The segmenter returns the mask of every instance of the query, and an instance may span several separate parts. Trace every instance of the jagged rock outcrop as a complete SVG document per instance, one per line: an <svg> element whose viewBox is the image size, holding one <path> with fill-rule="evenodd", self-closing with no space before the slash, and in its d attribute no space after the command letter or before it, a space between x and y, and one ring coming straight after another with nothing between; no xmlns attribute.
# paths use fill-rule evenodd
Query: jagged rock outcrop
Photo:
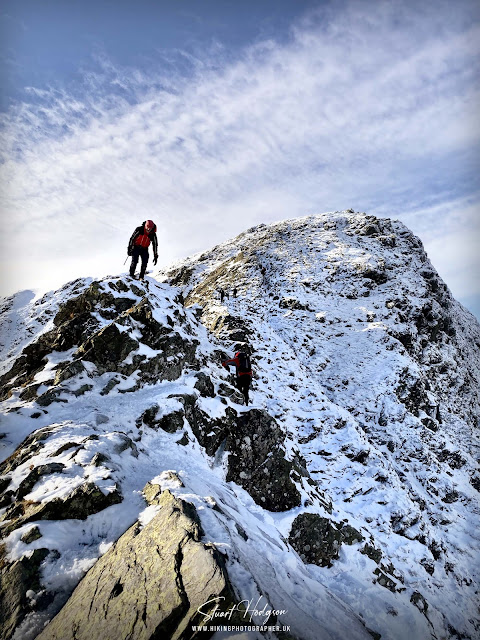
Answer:
<svg viewBox="0 0 480 640"><path fill-rule="evenodd" d="M98 282L94 282L81 293L67 300L65 304L61 304L53 319L54 328L40 335L37 340L26 346L9 371L0 378L0 386L3 390L0 398L8 397L13 388L28 385L37 373L42 370L47 362L46 357L54 351L65 351L83 343L98 329L100 322L91 312L97 311L103 319L110 320L132 306L135 302L135 297L121 296L115 296L106 290ZM108 283L111 288L120 289L119 285L115 283ZM130 292L125 285L120 290ZM75 291L75 282L71 288ZM72 366L67 362L66 367ZM78 284L81 288L81 280Z"/></svg>
<svg viewBox="0 0 480 640"><path fill-rule="evenodd" d="M107 640L153 640L158 638L183 639L201 637L199 633L192 630L192 626L201 623L204 617L196 611L200 606L206 614L212 611L214 604L204 605L215 598L220 598L224 609L235 604L235 598L226 572L223 558L214 547L199 541L203 534L200 522L193 506L185 501L177 499L168 491L156 494L149 490L150 503L158 505L159 511L145 526L135 523L94 566L82 580L65 606L38 637L38 640L91 640L98 637Z"/></svg>
<svg viewBox="0 0 480 640"><path fill-rule="evenodd" d="M0 399L8 398L14 389L21 388L20 397L24 401L36 400L41 407L47 407L56 402L67 402L72 396L77 397L91 390L94 386L91 382L92 375L99 376L110 372L114 374L104 388L105 395L135 372L137 380L123 391L134 391L148 383L153 383L160 379L177 380L186 366L199 367L196 355L198 340L175 327L184 320L178 310L174 308L175 320L168 315L160 321L156 319L156 312L150 301L146 290L132 283L127 284L120 280L106 282L94 282L81 293L61 304L53 318L54 328L44 333L24 348L11 367L0 379L1 392ZM54 365L51 378L35 384L34 379L48 364L48 357L54 351L65 352L77 346L72 358ZM138 353L141 344L149 348L151 354ZM39 389L49 387L39 395ZM137 338L132 337L135 331L139 332Z"/></svg>

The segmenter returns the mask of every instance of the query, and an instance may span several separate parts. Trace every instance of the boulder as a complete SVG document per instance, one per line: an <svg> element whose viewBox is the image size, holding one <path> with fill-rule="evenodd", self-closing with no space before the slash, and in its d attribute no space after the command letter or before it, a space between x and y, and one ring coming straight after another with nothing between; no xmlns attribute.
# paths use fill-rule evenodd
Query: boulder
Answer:
<svg viewBox="0 0 480 640"><path fill-rule="evenodd" d="M26 544L30 544L36 540L42 537L42 535L40 531L38 526L33 526L26 532L21 536L21 541L25 543Z"/></svg>
<svg viewBox="0 0 480 640"><path fill-rule="evenodd" d="M197 379L195 383L194 388L198 390L201 396L206 397L215 397L215 391L214 386L209 376L202 372L197 372L196 376Z"/></svg>
<svg viewBox="0 0 480 640"><path fill-rule="evenodd" d="M202 611L212 611L212 605L203 605L214 599L222 598L222 609L233 606L235 601L222 556L213 546L199 542L203 533L195 509L191 504L176 498L168 490L152 496L152 502L160 507L158 514L142 528L138 522L129 528L106 554L102 556L79 584L64 607L40 634L37 640L91 640L96 637L105 640L142 640L192 638L201 636L192 630L192 626L201 623L204 618L196 611L203 604Z"/></svg>
<svg viewBox="0 0 480 640"><path fill-rule="evenodd" d="M284 436L276 421L263 410L253 409L238 416L235 428L230 430L228 436L225 449L230 452L228 459L227 481L235 481L246 490L259 505L271 511L283 511L301 505L301 496L290 476L292 472L297 469L294 463L286 460L283 446Z"/></svg>
<svg viewBox="0 0 480 640"><path fill-rule="evenodd" d="M312 513L302 513L295 518L289 536L289 541L293 548L297 551L304 562L324 567L328 567L332 565L332 560L338 558L339 552L342 542L342 534L334 523L328 519Z"/></svg>

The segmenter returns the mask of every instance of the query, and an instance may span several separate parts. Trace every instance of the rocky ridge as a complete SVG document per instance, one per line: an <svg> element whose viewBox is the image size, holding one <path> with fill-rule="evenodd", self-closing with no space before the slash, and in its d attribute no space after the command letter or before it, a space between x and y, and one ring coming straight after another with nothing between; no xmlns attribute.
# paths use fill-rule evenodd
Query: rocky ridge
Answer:
<svg viewBox="0 0 480 640"><path fill-rule="evenodd" d="M182 286L187 304L202 305L202 322L233 349L244 347L250 351L257 370L254 395L280 424L307 464L307 470L332 500L334 511L363 534L367 542L360 550L374 561L373 579L393 592L405 592L427 619L426 636L456 637L456 633L473 638L478 631L475 601L478 577L475 567L480 544L475 525L478 515L480 328L476 319L455 300L430 263L420 240L399 222L348 211L309 217L255 227L226 243L176 265L163 275L165 281ZM358 562L338 561L317 575L342 598L353 585L339 584L338 576ZM314 563L309 522L304 520L305 537L297 521L289 533L293 545L310 563ZM341 544L339 522L323 526L320 513L316 528ZM388 617L381 633L393 634L394 623ZM219 287L230 293L222 305L218 298ZM300 542L303 538L308 549L303 555ZM332 564L320 556L319 565ZM231 297L234 286L238 291L236 300Z"/></svg>
<svg viewBox="0 0 480 640"><path fill-rule="evenodd" d="M164 285L148 278L148 286L124 277L77 281L32 303L24 292L3 302L2 319L3 458L0 474L3 547L0 592L6 604L2 630L4 637L34 638L56 613L40 637L81 637L100 624L115 630L115 637L195 637L197 597L226 596L228 603L260 601L283 614L278 618L295 638L352 637L410 638L476 636L475 591L478 579L472 560L478 551L475 502L480 480L474 466L478 458L479 324L455 302L428 261L419 240L399 223L344 211L256 228L161 275ZM255 364L254 407L246 407L219 361L239 345L250 350ZM192 584L192 561L179 562L179 548L210 567ZM172 532L171 543L164 539L168 512L189 520ZM219 305L217 288L232 289L236 285L240 296ZM143 591L127 586L138 582L139 570L149 586ZM160 559L144 554L144 545L161 549ZM251 637L286 637L268 630ZM118 618L125 607L138 613ZM100 576L113 575L112 584Z"/></svg>

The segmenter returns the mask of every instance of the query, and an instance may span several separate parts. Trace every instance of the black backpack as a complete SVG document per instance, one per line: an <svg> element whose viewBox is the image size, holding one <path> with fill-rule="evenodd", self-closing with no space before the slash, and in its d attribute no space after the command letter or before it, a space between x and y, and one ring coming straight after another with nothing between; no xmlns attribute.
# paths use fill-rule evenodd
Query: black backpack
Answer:
<svg viewBox="0 0 480 640"><path fill-rule="evenodd" d="M250 373L251 371L251 364L250 357L246 354L244 352L240 352L238 355L239 364L238 369L238 373Z"/></svg>

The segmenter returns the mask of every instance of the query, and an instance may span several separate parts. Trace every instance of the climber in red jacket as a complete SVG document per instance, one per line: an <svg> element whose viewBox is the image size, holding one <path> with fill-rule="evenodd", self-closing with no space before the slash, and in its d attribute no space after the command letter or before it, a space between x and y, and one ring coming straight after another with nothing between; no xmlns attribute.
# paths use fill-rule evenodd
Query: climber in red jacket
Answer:
<svg viewBox="0 0 480 640"><path fill-rule="evenodd" d="M139 257L141 258L140 280L144 279L145 274L149 257L148 246L152 243L154 258L154 265L157 265L158 255L158 245L156 233L156 226L152 220L147 220L142 223L142 225L136 228L130 239L127 252L132 258L130 269L130 276L134 277Z"/></svg>
<svg viewBox="0 0 480 640"><path fill-rule="evenodd" d="M240 351L235 353L235 358L222 362L222 366L226 368L231 365L236 366L236 386L244 396L247 407L249 403L249 389L252 377L252 373L250 357L243 352Z"/></svg>

